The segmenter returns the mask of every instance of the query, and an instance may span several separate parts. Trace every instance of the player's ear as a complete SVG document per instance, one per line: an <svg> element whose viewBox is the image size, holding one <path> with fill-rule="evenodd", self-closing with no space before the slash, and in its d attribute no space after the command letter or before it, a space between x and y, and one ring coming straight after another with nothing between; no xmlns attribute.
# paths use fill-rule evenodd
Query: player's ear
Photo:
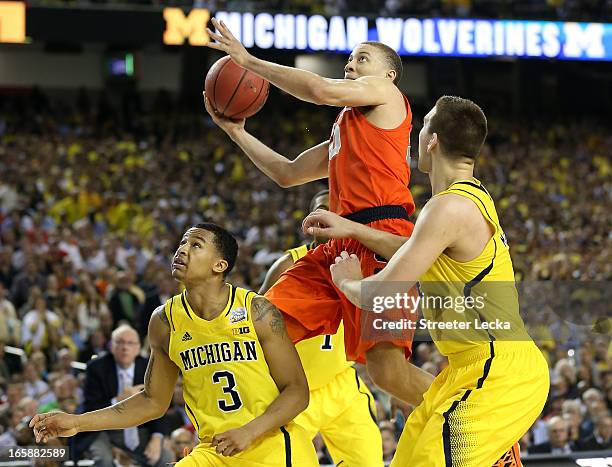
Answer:
<svg viewBox="0 0 612 467"><path fill-rule="evenodd" d="M213 266L213 271L217 273L222 273L228 269L229 264L226 260L222 259L218 259Z"/></svg>
<svg viewBox="0 0 612 467"><path fill-rule="evenodd" d="M427 148L428 152L432 151L439 143L438 136L437 138L437 133L433 133L431 138L427 145Z"/></svg>
<svg viewBox="0 0 612 467"><path fill-rule="evenodd" d="M397 77L397 72L394 70L392 69L388 71L386 75L386 78L390 79L391 81L395 81L396 75Z"/></svg>

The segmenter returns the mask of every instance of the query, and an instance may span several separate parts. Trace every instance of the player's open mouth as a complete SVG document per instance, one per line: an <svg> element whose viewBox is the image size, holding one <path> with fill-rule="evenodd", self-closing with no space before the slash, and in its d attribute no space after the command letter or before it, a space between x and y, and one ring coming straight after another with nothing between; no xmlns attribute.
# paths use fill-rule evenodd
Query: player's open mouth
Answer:
<svg viewBox="0 0 612 467"><path fill-rule="evenodd" d="M186 268L186 263L179 259L175 259L172 264L173 267L176 268Z"/></svg>

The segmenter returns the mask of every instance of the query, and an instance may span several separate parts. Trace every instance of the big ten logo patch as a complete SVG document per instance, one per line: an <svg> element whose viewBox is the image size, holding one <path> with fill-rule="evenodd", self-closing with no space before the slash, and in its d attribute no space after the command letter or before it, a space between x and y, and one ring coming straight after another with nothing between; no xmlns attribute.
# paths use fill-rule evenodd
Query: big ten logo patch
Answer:
<svg viewBox="0 0 612 467"><path fill-rule="evenodd" d="M242 326L244 327L234 328L233 331L233 335L239 335L248 334L250 331L250 327L248 326Z"/></svg>

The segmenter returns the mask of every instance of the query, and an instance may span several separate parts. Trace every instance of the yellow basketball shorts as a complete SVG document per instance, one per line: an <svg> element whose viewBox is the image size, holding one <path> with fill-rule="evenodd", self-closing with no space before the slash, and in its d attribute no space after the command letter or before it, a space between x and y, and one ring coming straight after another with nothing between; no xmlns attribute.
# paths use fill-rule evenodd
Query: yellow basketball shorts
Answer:
<svg viewBox="0 0 612 467"><path fill-rule="evenodd" d="M382 457L382 442L381 435L376 422L376 408L374 399L368 388L358 376L354 368L350 367L337 375L328 385L310 391L310 402L308 408L296 418L295 422L303 427L311 439L320 432L336 465L344 467L379 467L383 466Z"/></svg>
<svg viewBox="0 0 612 467"><path fill-rule="evenodd" d="M292 422L287 429L282 428L266 435L255 442L248 449L233 456L227 457L220 454L208 443L201 443L187 456L177 463L175 467L303 467L318 467L319 464L312 440L306 434L305 430Z"/></svg>
<svg viewBox="0 0 612 467"><path fill-rule="evenodd" d="M533 342L490 342L449 358L449 366L438 375L424 396L424 400L408 418L402 434L391 467L475 467L492 466L532 425L543 409L549 390L549 373L547 364L542 354Z"/></svg>

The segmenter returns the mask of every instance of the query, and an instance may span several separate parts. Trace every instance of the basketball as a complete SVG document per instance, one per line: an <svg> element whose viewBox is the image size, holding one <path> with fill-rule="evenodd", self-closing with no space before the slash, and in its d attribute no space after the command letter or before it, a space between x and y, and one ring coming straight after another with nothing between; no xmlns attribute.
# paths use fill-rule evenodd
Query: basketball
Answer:
<svg viewBox="0 0 612 467"><path fill-rule="evenodd" d="M269 82L254 73L239 66L229 56L225 56L214 63L208 72L205 81L205 89L206 95L214 109L224 117L234 119L241 119L250 117L257 113L263 106L267 99L269 91Z"/></svg>

